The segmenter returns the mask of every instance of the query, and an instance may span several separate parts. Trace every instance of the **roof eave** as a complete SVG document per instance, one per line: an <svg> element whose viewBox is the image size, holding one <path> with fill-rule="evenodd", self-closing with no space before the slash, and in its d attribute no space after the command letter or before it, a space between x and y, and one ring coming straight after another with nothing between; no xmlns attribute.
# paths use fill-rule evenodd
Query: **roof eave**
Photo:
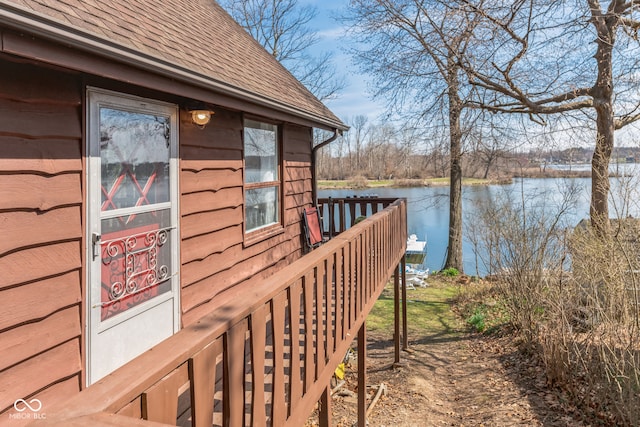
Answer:
<svg viewBox="0 0 640 427"><path fill-rule="evenodd" d="M319 128L330 130L348 130L347 126L339 120L336 120L301 109L297 107L226 83L150 55L113 42L89 33L75 29L53 20L46 15L27 10L17 5L0 1L0 22L14 29L25 31L43 38L57 42L116 61L167 77L172 78L205 89L236 98L246 100L257 105L295 116L317 124Z"/></svg>

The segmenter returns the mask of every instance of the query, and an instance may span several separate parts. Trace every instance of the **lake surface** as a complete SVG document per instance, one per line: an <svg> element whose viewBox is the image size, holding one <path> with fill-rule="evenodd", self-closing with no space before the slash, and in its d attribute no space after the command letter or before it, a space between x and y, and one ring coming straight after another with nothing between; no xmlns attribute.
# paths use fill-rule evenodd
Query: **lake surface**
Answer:
<svg viewBox="0 0 640 427"><path fill-rule="evenodd" d="M463 261L465 274L484 276L488 273L488 269L476 256L473 243L469 238L468 226L477 220L479 203L491 203L497 198L509 194L514 203L525 203L528 209L540 208L551 211L562 202L565 191L569 186L576 186L577 196L564 219L566 227L574 227L581 219L588 218L591 183L590 178L577 178L541 179L526 178L514 180L510 185L463 186L463 221L465 225L463 232ZM427 257L424 266L433 271L442 269L447 252L449 213L448 209L449 187L386 188L357 190L319 190L318 197L337 197L370 196L374 194L380 197L405 197L408 202L408 233L417 235L419 240L427 240ZM612 196L610 200L610 215L625 217L629 215L639 216L640 210L637 205L638 197L633 195L622 197L618 195L623 189L636 187L637 182L621 180L611 178ZM630 201L622 207L619 200L624 198ZM636 178L625 178L630 181Z"/></svg>

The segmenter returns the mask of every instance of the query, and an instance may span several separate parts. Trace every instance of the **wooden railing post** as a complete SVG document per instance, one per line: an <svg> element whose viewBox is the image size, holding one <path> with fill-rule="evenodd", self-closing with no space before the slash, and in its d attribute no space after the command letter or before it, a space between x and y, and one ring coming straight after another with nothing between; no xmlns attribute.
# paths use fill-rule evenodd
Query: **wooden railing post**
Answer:
<svg viewBox="0 0 640 427"><path fill-rule="evenodd" d="M367 423L366 416L366 398L367 394L366 369L366 320L361 326L358 332L357 342L358 372L358 401L357 405L358 419L357 427L366 427Z"/></svg>
<svg viewBox="0 0 640 427"><path fill-rule="evenodd" d="M401 261L402 293L402 332L403 342L402 349L406 351L408 348L408 339L407 316L407 302L406 267L406 258L407 257L403 256Z"/></svg>
<svg viewBox="0 0 640 427"><path fill-rule="evenodd" d="M400 363L400 287L399 264L394 271L394 351L394 363Z"/></svg>
<svg viewBox="0 0 640 427"><path fill-rule="evenodd" d="M332 410L331 399L331 388L329 384L324 390L321 397L319 408L319 427L330 427L331 425Z"/></svg>

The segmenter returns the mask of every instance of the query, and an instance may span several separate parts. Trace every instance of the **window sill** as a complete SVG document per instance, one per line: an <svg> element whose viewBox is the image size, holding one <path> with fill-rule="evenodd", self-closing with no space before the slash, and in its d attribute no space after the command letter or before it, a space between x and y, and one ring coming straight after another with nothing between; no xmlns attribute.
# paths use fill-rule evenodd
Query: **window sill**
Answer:
<svg viewBox="0 0 640 427"><path fill-rule="evenodd" d="M280 224L274 224L262 228L245 233L244 240L244 247L247 247L263 241L270 238L285 233L285 228Z"/></svg>

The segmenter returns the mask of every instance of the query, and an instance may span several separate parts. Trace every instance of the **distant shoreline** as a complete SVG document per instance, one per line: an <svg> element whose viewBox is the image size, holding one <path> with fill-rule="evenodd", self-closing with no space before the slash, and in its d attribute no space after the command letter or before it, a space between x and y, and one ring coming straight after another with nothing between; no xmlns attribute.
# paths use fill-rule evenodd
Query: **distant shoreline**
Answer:
<svg viewBox="0 0 640 427"><path fill-rule="evenodd" d="M440 177L438 178L414 179L382 180L365 180L361 179L345 180L318 180L318 188L323 190L332 189L360 189L383 188L437 187L449 186L449 177ZM463 178L462 185L466 186L489 185L506 185L511 184L514 178L591 178L591 171L587 170L569 171L571 170L560 170L548 168L544 171L539 168L527 168L519 171L514 171L512 176L500 178L481 179L479 178ZM612 178L616 174L610 174Z"/></svg>

